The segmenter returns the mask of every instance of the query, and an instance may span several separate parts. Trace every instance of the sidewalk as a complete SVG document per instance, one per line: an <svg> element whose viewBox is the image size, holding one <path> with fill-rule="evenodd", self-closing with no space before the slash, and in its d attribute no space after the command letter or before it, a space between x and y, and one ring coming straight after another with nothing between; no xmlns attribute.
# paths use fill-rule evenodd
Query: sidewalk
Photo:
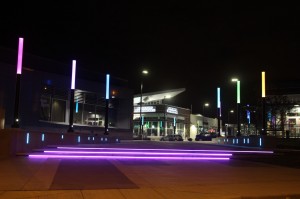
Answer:
<svg viewBox="0 0 300 199"><path fill-rule="evenodd" d="M300 169L248 161L244 159L233 158L227 161L205 160L191 160L187 161L177 160L117 160L64 159L57 158L41 159L30 159L26 156L18 156L0 160L0 198L7 199L15 198L64 199L97 199L101 198L110 199L135 199L147 198L152 199L156 198L161 199L172 198L170 199L188 198L223 199L232 198L237 199L266 198L287 199L300 198ZM159 143L148 144L145 142L136 142L134 143L120 143L117 147L134 147L147 148L151 146L156 149L162 145ZM176 147L185 149L188 146L184 143L165 143L166 148ZM197 145L190 145L191 148L201 147L208 148L206 147L219 149L217 146L209 145L204 146L198 143ZM104 145L107 147L112 145Z"/></svg>

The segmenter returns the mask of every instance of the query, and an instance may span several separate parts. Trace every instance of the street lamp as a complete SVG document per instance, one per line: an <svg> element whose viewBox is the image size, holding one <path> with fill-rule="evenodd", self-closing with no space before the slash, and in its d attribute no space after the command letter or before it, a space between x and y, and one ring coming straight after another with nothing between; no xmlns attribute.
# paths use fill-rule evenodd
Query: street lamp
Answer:
<svg viewBox="0 0 300 199"><path fill-rule="evenodd" d="M204 111L205 107L209 107L209 103L204 103L203 106L203 117L204 115Z"/></svg>
<svg viewBox="0 0 300 199"><path fill-rule="evenodd" d="M228 114L227 117L228 115L227 121L228 125L227 126L227 131L229 134L230 122L230 113L233 114L234 112L234 110L230 110L229 112L228 110Z"/></svg>
<svg viewBox="0 0 300 199"><path fill-rule="evenodd" d="M229 112L228 110L228 125L230 122L230 118L229 114L232 113L230 114L234 113L234 110L230 110Z"/></svg>
<svg viewBox="0 0 300 199"><path fill-rule="evenodd" d="M203 107L203 113L202 120L203 132L204 130L204 111L205 107L208 107L209 105L209 103L204 103L202 109Z"/></svg>
<svg viewBox="0 0 300 199"><path fill-rule="evenodd" d="M141 78L141 85L140 90L141 88L140 92L141 90L140 97L140 133L143 138L143 126L142 111L142 103L143 99L142 101L143 86L143 82L142 79L144 78ZM142 70L142 75L146 75L148 74L148 70Z"/></svg>
<svg viewBox="0 0 300 199"><path fill-rule="evenodd" d="M232 81L232 82L236 82L237 84L237 136L238 136L242 135L240 133L240 112L239 108L240 104L240 82L237 78L233 78Z"/></svg>

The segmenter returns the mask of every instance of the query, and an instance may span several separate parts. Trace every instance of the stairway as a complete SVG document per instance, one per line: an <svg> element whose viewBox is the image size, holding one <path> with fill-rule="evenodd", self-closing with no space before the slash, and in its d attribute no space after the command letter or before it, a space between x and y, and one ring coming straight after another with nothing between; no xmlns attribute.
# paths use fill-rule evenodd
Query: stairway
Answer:
<svg viewBox="0 0 300 199"><path fill-rule="evenodd" d="M155 149L125 148L113 148L91 147L81 147L73 146L75 147L65 146L58 146L49 148L46 149L36 150L31 153L27 154L29 158L79 158L102 159L140 159L173 160L219 160L223 161L229 160L232 155L232 153L225 151L203 150L196 150L174 149Z"/></svg>

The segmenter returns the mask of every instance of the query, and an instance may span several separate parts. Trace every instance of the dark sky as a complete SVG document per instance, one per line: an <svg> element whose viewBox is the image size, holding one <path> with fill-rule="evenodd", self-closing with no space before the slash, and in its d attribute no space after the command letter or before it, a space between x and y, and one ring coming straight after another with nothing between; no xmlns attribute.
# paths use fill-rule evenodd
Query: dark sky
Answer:
<svg viewBox="0 0 300 199"><path fill-rule="evenodd" d="M151 74L143 78L145 92L151 92L168 89L185 88L187 90L169 103L188 108L192 105L194 113L201 113L203 103L208 102L212 105L210 109L212 116L216 113L216 95L217 87L221 88L221 102L224 110L234 108L236 100L235 84L230 81L232 77L238 77L241 81L241 97L242 103L257 103L260 93L261 71L266 70L267 84L276 81L284 81L288 79L299 80L300 42L300 7L296 1L218 1L214 0L196 1L177 1L173 0L151 1L84 1L22 1L6 3L1 5L0 20L0 46L17 49L18 37L24 37L24 52L48 58L71 65L71 60L76 59L78 68L110 74L128 80L135 93L139 93L141 78L141 70L146 67Z"/></svg>

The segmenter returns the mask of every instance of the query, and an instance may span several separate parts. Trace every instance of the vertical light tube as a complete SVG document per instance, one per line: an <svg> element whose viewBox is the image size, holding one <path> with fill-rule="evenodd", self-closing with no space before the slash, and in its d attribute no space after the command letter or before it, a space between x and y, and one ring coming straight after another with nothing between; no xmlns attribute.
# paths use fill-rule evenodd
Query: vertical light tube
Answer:
<svg viewBox="0 0 300 199"><path fill-rule="evenodd" d="M73 60L72 65L72 74L71 85L71 89L75 89L75 84L76 70L76 60Z"/></svg>
<svg viewBox="0 0 300 199"><path fill-rule="evenodd" d="M19 38L18 54L17 69L17 74L21 74L22 72L22 64L23 50L23 46L24 40L23 38Z"/></svg>
<svg viewBox="0 0 300 199"><path fill-rule="evenodd" d="M262 75L262 96L264 99L265 95L265 73L263 70Z"/></svg>
<svg viewBox="0 0 300 199"><path fill-rule="evenodd" d="M220 89L218 86L217 91L217 108L220 108Z"/></svg>
<svg viewBox="0 0 300 199"><path fill-rule="evenodd" d="M106 99L109 99L109 84L110 76L108 73L106 76Z"/></svg>
<svg viewBox="0 0 300 199"><path fill-rule="evenodd" d="M30 135L29 132L27 132L26 137L26 144L29 144L30 139Z"/></svg>
<svg viewBox="0 0 300 199"><path fill-rule="evenodd" d="M78 99L77 97L76 102L75 112L78 113L79 107Z"/></svg>
<svg viewBox="0 0 300 199"><path fill-rule="evenodd" d="M240 82L238 79L237 84L237 102L239 105L240 101Z"/></svg>

